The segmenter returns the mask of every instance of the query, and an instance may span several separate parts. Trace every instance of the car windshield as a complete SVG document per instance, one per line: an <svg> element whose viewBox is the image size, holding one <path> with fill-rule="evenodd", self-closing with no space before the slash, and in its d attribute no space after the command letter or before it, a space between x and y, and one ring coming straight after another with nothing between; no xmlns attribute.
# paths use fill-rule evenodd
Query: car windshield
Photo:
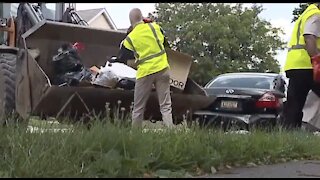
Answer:
<svg viewBox="0 0 320 180"><path fill-rule="evenodd" d="M222 76L218 77L206 86L209 88L244 88L263 89L271 89L273 83L273 79L275 79L271 77L255 76L242 76L237 75L231 76Z"/></svg>

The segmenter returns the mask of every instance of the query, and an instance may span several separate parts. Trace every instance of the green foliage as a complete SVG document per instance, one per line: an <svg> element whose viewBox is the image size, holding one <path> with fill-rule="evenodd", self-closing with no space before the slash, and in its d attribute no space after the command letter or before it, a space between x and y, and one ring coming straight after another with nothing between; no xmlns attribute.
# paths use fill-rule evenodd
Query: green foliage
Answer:
<svg viewBox="0 0 320 180"><path fill-rule="evenodd" d="M298 18L311 3L300 3L298 8L296 8L294 9L292 14L293 14L294 17L293 18L292 22L295 22Z"/></svg>
<svg viewBox="0 0 320 180"><path fill-rule="evenodd" d="M250 8L244 8L239 2L234 6L224 3L158 3L156 6L156 11L149 15L154 17L162 26L172 48L179 51L192 55L196 62L192 68L191 73L191 77L199 83L203 84L209 81L214 76L222 73L233 72L253 71L258 72L269 72L267 71L280 72L279 64L275 58L276 50L283 49L284 44L279 35L283 33L281 29L273 28L269 22L258 17L262 10L262 6L254 5Z"/></svg>

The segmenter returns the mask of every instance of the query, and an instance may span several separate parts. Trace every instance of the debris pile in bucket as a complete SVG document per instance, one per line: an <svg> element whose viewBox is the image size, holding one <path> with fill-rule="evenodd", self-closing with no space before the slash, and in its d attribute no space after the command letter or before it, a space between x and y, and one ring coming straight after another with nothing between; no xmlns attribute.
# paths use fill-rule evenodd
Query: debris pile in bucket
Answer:
<svg viewBox="0 0 320 180"><path fill-rule="evenodd" d="M114 62L114 60L107 60L105 66L101 66L100 68L93 66L89 69L84 66L80 56L78 52L84 50L83 44L77 42L72 45L71 43L65 43L58 49L58 53L53 57L54 71L55 76L53 80L53 85L64 86L80 86L83 84L88 84L100 86L108 88L120 88L128 90L134 89L135 82L136 70L122 63Z"/></svg>
<svg viewBox="0 0 320 180"><path fill-rule="evenodd" d="M107 61L104 67L100 67L100 69L99 69L95 66L90 69L95 73L93 80L92 79L92 84L98 85L110 88L121 88L129 90L134 89L135 82L136 70L122 63L118 63L118 62L111 63Z"/></svg>

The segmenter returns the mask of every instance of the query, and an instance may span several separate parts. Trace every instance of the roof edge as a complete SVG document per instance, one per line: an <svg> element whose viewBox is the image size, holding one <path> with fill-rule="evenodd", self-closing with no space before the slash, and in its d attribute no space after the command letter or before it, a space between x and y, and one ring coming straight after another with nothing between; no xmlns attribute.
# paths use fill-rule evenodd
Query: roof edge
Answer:
<svg viewBox="0 0 320 180"><path fill-rule="evenodd" d="M107 20L114 30L117 30L117 28L111 17L105 8L101 8L101 9L99 13L89 20L88 23L89 24L92 22L102 14L106 17ZM99 9L100 9L100 8L96 8Z"/></svg>

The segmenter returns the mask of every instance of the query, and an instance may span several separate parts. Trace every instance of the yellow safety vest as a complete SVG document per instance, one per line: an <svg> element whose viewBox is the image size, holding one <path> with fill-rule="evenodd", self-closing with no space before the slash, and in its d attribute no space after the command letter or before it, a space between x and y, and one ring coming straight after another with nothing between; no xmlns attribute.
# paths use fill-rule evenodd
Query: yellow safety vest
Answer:
<svg viewBox="0 0 320 180"><path fill-rule="evenodd" d="M167 55L163 44L164 42L164 36L161 32L159 24L154 23L141 23L136 25L123 42L124 47L128 49L133 51L135 55L137 66L137 70L136 79L138 79L146 76L160 71L170 66L167 59Z"/></svg>
<svg viewBox="0 0 320 180"><path fill-rule="evenodd" d="M305 24L308 18L309 18L313 15L318 14L320 15L320 11L318 7L314 4L312 4L308 6L308 7L299 17L296 22L294 27L290 41L288 45L288 50L286 62L284 68L285 71L293 69L312 69L311 59L305 47L305 40L303 35L304 33ZM320 38L317 38L317 48L320 49Z"/></svg>

